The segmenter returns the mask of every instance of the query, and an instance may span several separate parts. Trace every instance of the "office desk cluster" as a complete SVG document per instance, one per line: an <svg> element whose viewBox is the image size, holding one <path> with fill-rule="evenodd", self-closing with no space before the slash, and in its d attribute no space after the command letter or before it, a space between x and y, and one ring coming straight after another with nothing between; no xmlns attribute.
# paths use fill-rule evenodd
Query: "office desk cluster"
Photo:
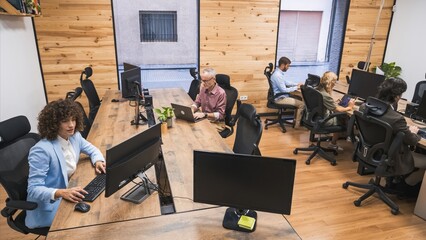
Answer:
<svg viewBox="0 0 426 240"><path fill-rule="evenodd" d="M222 152L232 152L209 121L201 121L195 124L175 119L174 126L162 134L162 149L165 169L176 213L162 215L159 194L156 192L139 205L121 200L120 196L133 186L132 182L109 198L105 198L103 193L91 204L91 210L87 213L74 212L74 204L66 201L62 201L47 238L52 239L140 239L144 237L151 239L174 239L178 236L183 239L301 239L282 215L259 212L257 230L252 234L227 230L221 226L225 208L211 205L193 202L193 150L202 150ZM120 91L108 91L104 98L88 137L89 141L100 149L103 154L109 148L146 129L148 125L131 126L130 122L134 117L134 110L127 101L111 102L112 99L120 99ZM192 101L183 89L157 89L149 91L153 98L153 107L170 106L171 102L186 105L191 105ZM69 186L84 186L95 177L95 172L88 159L81 159L76 172L70 181ZM156 170L151 167L146 173L150 180L156 182ZM165 185L160 181L159 186Z"/></svg>

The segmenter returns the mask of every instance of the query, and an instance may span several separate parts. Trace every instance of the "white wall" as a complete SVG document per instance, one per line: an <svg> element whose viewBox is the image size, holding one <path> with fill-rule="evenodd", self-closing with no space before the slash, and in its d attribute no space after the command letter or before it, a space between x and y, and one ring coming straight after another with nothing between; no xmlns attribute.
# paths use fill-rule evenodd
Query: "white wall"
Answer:
<svg viewBox="0 0 426 240"><path fill-rule="evenodd" d="M401 77L409 84L406 93L402 96L408 100L411 100L415 89L415 86L418 81L425 80L426 66L426 46L425 42L426 36L426 28L424 25L426 22L426 0L396 0L396 10L393 17L388 43L385 55L385 63L394 62L402 68L402 72Z"/></svg>
<svg viewBox="0 0 426 240"><path fill-rule="evenodd" d="M31 124L32 132L37 132L37 116L39 112L46 104L44 86L43 88L42 77L38 56L31 17L23 17L0 15L0 121L19 115L23 115L27 116Z"/></svg>

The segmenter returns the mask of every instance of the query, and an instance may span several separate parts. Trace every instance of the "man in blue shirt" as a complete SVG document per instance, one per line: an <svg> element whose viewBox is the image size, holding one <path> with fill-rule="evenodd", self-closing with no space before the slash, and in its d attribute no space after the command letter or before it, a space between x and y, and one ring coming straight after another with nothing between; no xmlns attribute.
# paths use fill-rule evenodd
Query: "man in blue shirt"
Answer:
<svg viewBox="0 0 426 240"><path fill-rule="evenodd" d="M300 122L302 115L302 111L304 107L303 101L297 99L290 96L290 93L299 90L302 83L295 84L285 79L284 74L290 67L291 61L286 57L281 57L278 62L278 66L273 73L271 79L273 90L275 97L275 102L279 104L285 104L294 106L298 109L295 113L295 123L294 127L296 128L300 127Z"/></svg>

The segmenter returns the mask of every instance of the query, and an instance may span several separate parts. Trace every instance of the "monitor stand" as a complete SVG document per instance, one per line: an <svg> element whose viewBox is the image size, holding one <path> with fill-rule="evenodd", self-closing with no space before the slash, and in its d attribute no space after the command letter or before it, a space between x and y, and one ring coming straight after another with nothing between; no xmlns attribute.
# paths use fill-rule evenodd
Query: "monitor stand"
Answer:
<svg viewBox="0 0 426 240"><path fill-rule="evenodd" d="M227 209L224 216L223 223L223 227L227 229L238 231L247 232L254 232L256 228L257 220L257 214L256 212L252 210L242 209L231 208L227 208ZM239 221L242 215L248 216L254 218L256 221L253 227L253 229L249 229L243 228L238 225L238 221Z"/></svg>
<svg viewBox="0 0 426 240"><path fill-rule="evenodd" d="M142 181L142 182L136 185L124 194L121 197L122 200L129 201L134 203L139 204L149 197L155 189L158 189L158 187L149 181L147 177L145 177L143 173L139 173L138 176Z"/></svg>
<svg viewBox="0 0 426 240"><path fill-rule="evenodd" d="M136 97L135 116L133 120L131 121L131 125L143 125L147 124L148 120L140 111L140 109L139 109L141 104L140 103L140 98L138 97Z"/></svg>

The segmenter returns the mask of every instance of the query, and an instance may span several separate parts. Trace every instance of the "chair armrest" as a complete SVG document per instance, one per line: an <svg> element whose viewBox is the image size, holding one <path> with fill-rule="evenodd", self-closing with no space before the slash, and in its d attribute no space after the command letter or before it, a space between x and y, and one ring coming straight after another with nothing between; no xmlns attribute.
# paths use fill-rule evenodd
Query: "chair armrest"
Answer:
<svg viewBox="0 0 426 240"><path fill-rule="evenodd" d="M345 112L337 112L335 113L334 113L325 118L318 121L319 124L321 125L331 119L339 116L347 115L347 113Z"/></svg>
<svg viewBox="0 0 426 240"><path fill-rule="evenodd" d="M7 199L6 202L6 207L15 209L28 210L32 210L36 209L38 205L37 204L36 202L27 201L19 200L13 200Z"/></svg>
<svg viewBox="0 0 426 240"><path fill-rule="evenodd" d="M397 150L398 152L399 150L401 145L402 145L405 134L402 132L398 132L394 139L393 140L389 148L388 153L388 160L387 165L392 166L393 166L393 157Z"/></svg>
<svg viewBox="0 0 426 240"><path fill-rule="evenodd" d="M236 113L231 119L229 122L228 127L229 125L232 129L233 127L234 125L235 127L236 122L238 119L239 115L239 111L238 111L241 104L242 103L241 100L237 99L236 101L237 109Z"/></svg>

